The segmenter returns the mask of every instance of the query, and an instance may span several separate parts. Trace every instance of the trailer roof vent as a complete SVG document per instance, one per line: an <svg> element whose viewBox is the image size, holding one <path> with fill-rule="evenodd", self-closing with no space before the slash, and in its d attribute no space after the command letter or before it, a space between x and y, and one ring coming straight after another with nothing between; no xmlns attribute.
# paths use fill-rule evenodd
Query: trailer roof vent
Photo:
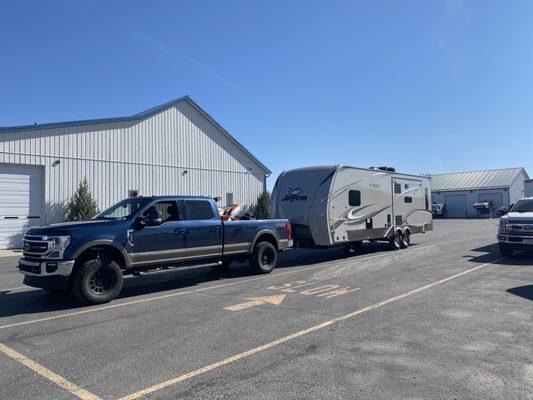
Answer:
<svg viewBox="0 0 533 400"><path fill-rule="evenodd" d="M396 172L395 168L386 166L381 166L375 167L373 166L369 168L371 169L375 169L385 171L392 172Z"/></svg>

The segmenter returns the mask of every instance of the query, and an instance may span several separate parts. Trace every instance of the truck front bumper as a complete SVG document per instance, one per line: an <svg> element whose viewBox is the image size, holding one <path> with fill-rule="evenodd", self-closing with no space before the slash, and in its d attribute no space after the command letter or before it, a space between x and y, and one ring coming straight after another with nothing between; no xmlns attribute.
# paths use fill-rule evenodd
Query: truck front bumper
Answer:
<svg viewBox="0 0 533 400"><path fill-rule="evenodd" d="M75 261L73 260L41 260L20 258L18 262L18 268L21 273L25 275L23 283L29 286L47 289L64 289L68 287L69 279L73 269Z"/></svg>
<svg viewBox="0 0 533 400"><path fill-rule="evenodd" d="M529 235L517 235L511 234L499 233L497 237L500 244L507 248L511 248L515 250L533 250L533 236Z"/></svg>

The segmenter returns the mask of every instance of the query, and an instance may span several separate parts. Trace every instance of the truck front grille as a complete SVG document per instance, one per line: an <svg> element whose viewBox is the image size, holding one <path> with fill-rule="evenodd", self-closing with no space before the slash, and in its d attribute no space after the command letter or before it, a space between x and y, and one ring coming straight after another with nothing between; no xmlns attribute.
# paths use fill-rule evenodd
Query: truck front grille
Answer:
<svg viewBox="0 0 533 400"><path fill-rule="evenodd" d="M40 236L35 236L25 235L23 242L23 254L29 256L35 256L39 257L48 253L51 251L51 246L52 242Z"/></svg>

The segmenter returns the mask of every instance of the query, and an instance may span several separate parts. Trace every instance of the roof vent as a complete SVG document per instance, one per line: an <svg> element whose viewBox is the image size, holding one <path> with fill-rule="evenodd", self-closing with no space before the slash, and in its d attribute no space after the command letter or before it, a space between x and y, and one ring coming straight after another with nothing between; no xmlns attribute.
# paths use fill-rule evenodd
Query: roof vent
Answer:
<svg viewBox="0 0 533 400"><path fill-rule="evenodd" d="M376 167L372 166L368 169L375 169L385 171L392 172L396 172L395 168L393 167L384 166L380 166Z"/></svg>

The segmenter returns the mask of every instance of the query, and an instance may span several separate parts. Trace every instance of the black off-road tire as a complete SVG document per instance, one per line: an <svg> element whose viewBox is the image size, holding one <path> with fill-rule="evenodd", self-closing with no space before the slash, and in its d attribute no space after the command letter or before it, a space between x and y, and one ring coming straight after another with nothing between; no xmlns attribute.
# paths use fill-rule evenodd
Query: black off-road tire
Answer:
<svg viewBox="0 0 533 400"><path fill-rule="evenodd" d="M249 262L251 267L258 272L264 274L269 273L276 267L277 263L277 251L275 247L269 242L260 242L255 245L252 254L250 255Z"/></svg>
<svg viewBox="0 0 533 400"><path fill-rule="evenodd" d="M72 280L72 292L77 299L82 303L87 305L105 303L115 299L121 291L123 283L123 275L119 266L116 262L103 258L87 260L75 270Z"/></svg>
<svg viewBox="0 0 533 400"><path fill-rule="evenodd" d="M401 248L403 249L408 248L411 242L410 238L411 234L409 230L405 230L402 236Z"/></svg>
<svg viewBox="0 0 533 400"><path fill-rule="evenodd" d="M403 237L402 233L400 231L396 231L392 237L390 238L389 243L392 250L397 250L401 249L401 245Z"/></svg>

